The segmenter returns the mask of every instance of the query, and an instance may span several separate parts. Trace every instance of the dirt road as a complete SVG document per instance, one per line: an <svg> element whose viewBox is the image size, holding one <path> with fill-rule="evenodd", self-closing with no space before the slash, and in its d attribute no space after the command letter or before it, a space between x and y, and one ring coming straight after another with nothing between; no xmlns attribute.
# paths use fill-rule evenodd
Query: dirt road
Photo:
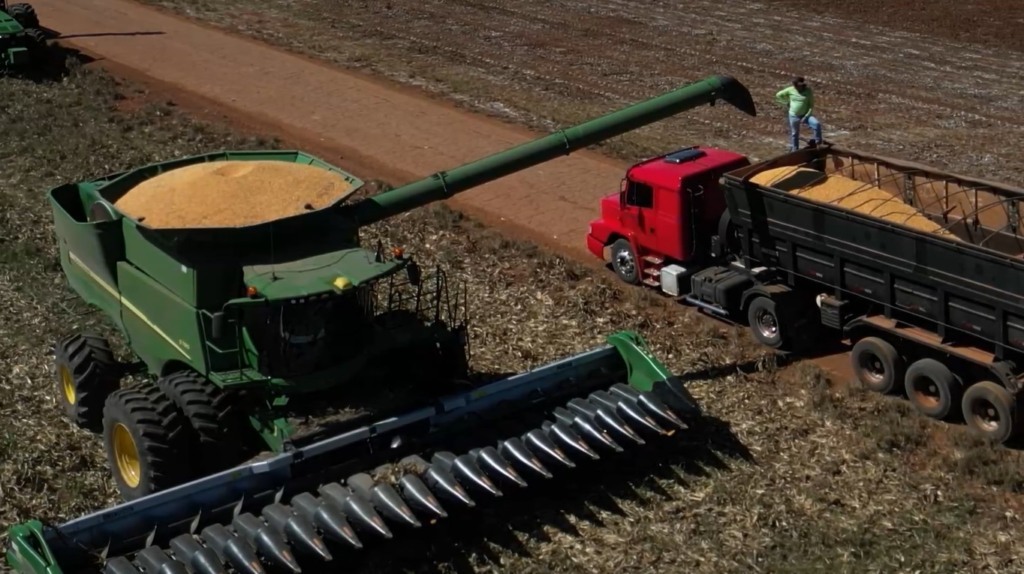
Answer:
<svg viewBox="0 0 1024 574"><path fill-rule="evenodd" d="M49 0L34 2L48 26L61 34L63 41L119 67L192 93L232 114L244 114L291 143L330 152L328 159L357 172L401 183L461 164L531 139L530 132L456 109L450 105L349 72L333 69L302 57L198 25L127 0L83 0L70 4ZM587 222L593 215L598 197L616 189L624 166L597 155L585 152L559 159L471 191L457 198L457 206L489 222L512 225L549 245L582 255Z"/></svg>

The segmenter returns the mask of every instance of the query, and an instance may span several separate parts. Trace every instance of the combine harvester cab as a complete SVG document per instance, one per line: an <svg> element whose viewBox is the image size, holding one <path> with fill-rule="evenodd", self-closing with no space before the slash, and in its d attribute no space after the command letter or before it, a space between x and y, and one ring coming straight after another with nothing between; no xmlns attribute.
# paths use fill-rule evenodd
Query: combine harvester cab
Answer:
<svg viewBox="0 0 1024 574"><path fill-rule="evenodd" d="M117 325L152 381L119 388L126 366L116 362L105 339L91 334L73 335L56 345L57 394L76 424L102 433L114 482L128 503L49 529L34 521L12 527L8 561L25 572L59 572L99 566L112 572L167 571L217 572L229 565L238 571L260 572L260 560L294 569L298 553L329 558L324 539L357 549L363 536L391 538L394 525L415 526L446 515L441 502L458 507L517 488L686 427L700 411L681 384L628 332L610 336L609 346L511 377L437 399L451 388L442 383L467 375L465 325L437 311L446 295L443 278L430 283L438 288L424 296L422 271L401 251L361 247L358 229L686 110L723 100L754 116L750 92L732 77L716 76L491 156L358 201L344 203L363 184L357 178L302 152L219 152L144 167L54 189L50 194L63 270L75 291ZM294 396L322 392L342 397L346 387L394 372L442 378L429 399L406 402L368 420L347 420L330 435L297 440L282 410ZM245 201L230 211L217 210L212 180L300 165L333 192L279 209L274 219L247 214ZM277 457L227 470L245 432L254 429ZM414 295L407 306L382 305L372 290L403 275ZM509 431L455 453L465 439L482 440L506 425ZM185 222L173 218L188 210L199 215ZM368 472L399 461L398 470ZM201 171L215 179L188 180ZM181 190L210 192L197 198ZM389 291L384 301L403 300Z"/></svg>

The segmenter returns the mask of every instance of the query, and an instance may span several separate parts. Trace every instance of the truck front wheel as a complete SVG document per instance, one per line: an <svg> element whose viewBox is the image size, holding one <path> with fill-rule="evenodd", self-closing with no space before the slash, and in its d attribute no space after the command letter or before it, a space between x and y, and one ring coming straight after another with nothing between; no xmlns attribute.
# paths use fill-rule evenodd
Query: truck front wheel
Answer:
<svg viewBox="0 0 1024 574"><path fill-rule="evenodd" d="M951 413L963 394L963 383L942 363L932 358L925 358L914 362L907 370L905 377L905 388L907 396L914 408L924 415L937 419L944 419Z"/></svg>
<svg viewBox="0 0 1024 574"><path fill-rule="evenodd" d="M961 406L964 419L969 429L977 435L995 443L1004 443L1019 434L1019 426L1017 412L1017 402L1004 386L988 381L983 381L970 386L964 394Z"/></svg>
<svg viewBox="0 0 1024 574"><path fill-rule="evenodd" d="M754 336L760 343L771 348L780 349L785 343L785 330L776 309L776 302L767 297L759 296L752 301L748 308L748 322Z"/></svg>
<svg viewBox="0 0 1024 574"><path fill-rule="evenodd" d="M866 388L877 393L886 394L892 393L900 381L904 379L904 366L901 358L894 347L883 339L876 337L865 337L856 343L851 352L851 359L853 370L861 384Z"/></svg>
<svg viewBox="0 0 1024 574"><path fill-rule="evenodd" d="M619 239L612 244L611 255L611 263L614 270L621 280L630 284L635 284L639 283L639 269L635 252L629 242L624 239Z"/></svg>

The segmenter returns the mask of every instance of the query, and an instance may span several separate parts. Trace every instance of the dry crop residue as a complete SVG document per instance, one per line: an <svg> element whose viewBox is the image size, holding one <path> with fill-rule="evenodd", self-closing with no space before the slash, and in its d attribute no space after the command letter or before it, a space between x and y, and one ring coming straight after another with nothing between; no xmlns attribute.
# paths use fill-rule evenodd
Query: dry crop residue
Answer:
<svg viewBox="0 0 1024 574"><path fill-rule="evenodd" d="M339 200L352 186L336 172L307 165L271 160L221 161L187 166L171 170L143 182L130 190L115 202L118 209L152 228L240 227L296 215L325 207Z"/></svg>
<svg viewBox="0 0 1024 574"><path fill-rule="evenodd" d="M804 168L781 167L763 171L749 178L757 184L786 190L790 193L823 203L828 203L909 227L915 229L958 240L956 236L912 207L884 190L853 179L838 175L827 176L820 171Z"/></svg>

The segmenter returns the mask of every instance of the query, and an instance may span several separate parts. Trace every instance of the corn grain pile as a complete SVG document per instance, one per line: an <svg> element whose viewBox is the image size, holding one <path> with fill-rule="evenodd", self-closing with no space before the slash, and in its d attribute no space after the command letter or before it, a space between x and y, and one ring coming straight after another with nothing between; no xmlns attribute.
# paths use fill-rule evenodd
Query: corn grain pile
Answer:
<svg viewBox="0 0 1024 574"><path fill-rule="evenodd" d="M835 205L919 230L949 238L959 240L955 235L946 230L913 207L886 191L853 179L838 175L827 176L819 171L806 168L780 167L763 171L752 177L751 181L762 185L779 188L812 200Z"/></svg>
<svg viewBox="0 0 1024 574"><path fill-rule="evenodd" d="M152 228L239 227L278 219L325 207L336 201L352 187L341 175L321 168L281 161L263 160L259 161L220 161L193 165L171 170L143 182L130 190L115 202L116 208Z"/></svg>

